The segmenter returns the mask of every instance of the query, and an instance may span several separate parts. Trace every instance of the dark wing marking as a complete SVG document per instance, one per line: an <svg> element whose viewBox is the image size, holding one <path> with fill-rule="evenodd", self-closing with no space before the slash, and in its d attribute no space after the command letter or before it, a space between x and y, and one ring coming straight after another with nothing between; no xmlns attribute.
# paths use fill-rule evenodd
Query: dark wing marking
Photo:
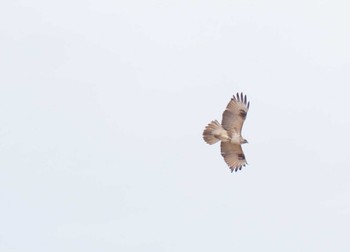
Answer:
<svg viewBox="0 0 350 252"><path fill-rule="evenodd" d="M221 154L223 157L225 161L231 170L231 172L241 170L247 163L246 159L240 144L234 144L230 142L221 142Z"/></svg>
<svg viewBox="0 0 350 252"><path fill-rule="evenodd" d="M232 97L226 108L226 109L223 114L222 123L223 128L229 132L229 134L236 133L241 134L242 127L247 115L247 113L249 109L250 102L247 102L247 97L241 93L241 94L237 93L237 95Z"/></svg>

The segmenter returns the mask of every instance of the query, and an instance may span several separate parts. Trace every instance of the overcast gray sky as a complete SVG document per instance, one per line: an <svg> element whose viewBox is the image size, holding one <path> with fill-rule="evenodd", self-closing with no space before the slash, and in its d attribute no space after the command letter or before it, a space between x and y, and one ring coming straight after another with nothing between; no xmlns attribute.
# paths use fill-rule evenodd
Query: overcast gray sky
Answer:
<svg viewBox="0 0 350 252"><path fill-rule="evenodd" d="M110 1L102 0L24 1L3 1L0 5L0 153L0 250L5 252L118 251L128 252L227 251L309 252L350 251L350 193L349 116L350 18L348 1L249 1L222 0L216 1ZM209 147L200 136L206 124L213 119L221 120L222 112L233 94L243 91L252 103L242 134L250 143L243 146L249 165L239 172L231 174L221 156L218 144Z"/></svg>

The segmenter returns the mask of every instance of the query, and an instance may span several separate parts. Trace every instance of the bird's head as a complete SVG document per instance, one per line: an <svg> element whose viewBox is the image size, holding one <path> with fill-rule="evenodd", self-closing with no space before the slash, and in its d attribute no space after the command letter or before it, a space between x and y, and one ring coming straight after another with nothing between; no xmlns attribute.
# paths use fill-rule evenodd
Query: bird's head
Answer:
<svg viewBox="0 0 350 252"><path fill-rule="evenodd" d="M248 142L246 139L242 138L241 140L241 144L249 143Z"/></svg>

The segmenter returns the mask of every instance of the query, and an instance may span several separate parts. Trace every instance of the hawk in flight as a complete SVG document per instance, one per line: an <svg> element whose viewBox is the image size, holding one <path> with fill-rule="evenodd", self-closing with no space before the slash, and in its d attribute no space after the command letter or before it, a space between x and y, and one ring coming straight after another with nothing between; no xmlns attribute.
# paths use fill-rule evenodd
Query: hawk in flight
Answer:
<svg viewBox="0 0 350 252"><path fill-rule="evenodd" d="M203 133L203 138L205 142L211 145L217 143L215 142L221 141L221 154L227 164L231 170L231 172L241 170L243 165L244 167L247 163L241 145L242 144L248 143L248 141L242 137L241 133L242 127L247 115L249 108L250 102L247 102L247 96L242 94L237 93L236 96L233 96L227 106L223 114L222 123L220 124L217 120L213 121L206 126Z"/></svg>

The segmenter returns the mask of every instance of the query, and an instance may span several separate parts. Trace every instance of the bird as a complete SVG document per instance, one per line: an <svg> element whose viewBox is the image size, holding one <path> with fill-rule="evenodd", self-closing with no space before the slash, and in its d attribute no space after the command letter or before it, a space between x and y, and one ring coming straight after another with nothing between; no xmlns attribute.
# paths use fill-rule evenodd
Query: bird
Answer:
<svg viewBox="0 0 350 252"><path fill-rule="evenodd" d="M221 154L224 160L229 167L231 172L240 170L248 164L243 151L241 145L249 142L242 137L241 133L243 124L246 118L249 109L250 103L247 99L247 96L242 93L238 93L232 97L225 110L222 116L222 120L221 124L216 120L210 122L205 128L203 132L203 139L207 144L212 145L220 141L221 141Z"/></svg>

